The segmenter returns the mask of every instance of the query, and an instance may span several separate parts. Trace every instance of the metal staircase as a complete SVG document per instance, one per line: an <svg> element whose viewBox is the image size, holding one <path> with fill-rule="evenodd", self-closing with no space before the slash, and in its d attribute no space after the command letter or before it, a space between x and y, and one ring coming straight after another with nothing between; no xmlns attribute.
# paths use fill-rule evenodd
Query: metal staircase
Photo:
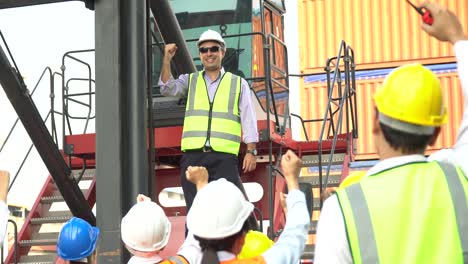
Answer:
<svg viewBox="0 0 468 264"><path fill-rule="evenodd" d="M16 239L15 244L11 249L4 263L13 263L19 261L19 263L53 263L56 255L55 246L60 226L52 227L48 226L65 222L73 215L78 216L95 226L96 220L90 208L95 204L95 186L94 179L83 191L78 183L80 178L90 180L90 173L94 176L94 172L84 173L86 166L85 159L68 157L69 163L67 164L63 155L58 148L58 141L55 126L54 114L62 114L54 110L54 78L61 74L53 73L49 67L44 70L38 82L49 72L51 108L46 118L52 117L52 133L48 130L32 98L35 88L31 94L27 88L12 55L8 54L15 67L10 66L10 60L0 47L0 83L17 114L48 170L50 174ZM53 254L28 254L38 246L52 250ZM10 185L11 189L33 146L31 146ZM62 211L53 209L53 204L63 202L69 207ZM8 139L17 124L17 120L9 133ZM6 49L9 53L8 44L4 40ZM82 168L79 174L74 168ZM5 141L0 150L4 148ZM15 253L15 249L20 251Z"/></svg>
<svg viewBox="0 0 468 264"><path fill-rule="evenodd" d="M85 200L83 195L79 189L77 184L70 176L71 172L41 117L40 113L36 107L17 67L12 67L8 58L1 47L0 50L0 72L3 72L0 76L0 83L4 90L29 136L33 142L44 163L55 181L64 198L74 215L78 216L95 226L96 220ZM13 56L9 55L14 63Z"/></svg>
<svg viewBox="0 0 468 264"><path fill-rule="evenodd" d="M62 225L72 217L70 210L63 209L64 199L54 182L51 176L49 176L23 225L18 235L18 241L12 246L5 263L14 263L15 248L19 248L18 263L39 263L48 264L56 263L57 258L56 249L57 238L61 229ZM90 207L94 206L96 197L95 178L95 169L88 169L84 172L80 169L76 170L72 170L71 176L77 181L81 177L80 186L81 190L87 201L87 203Z"/></svg>

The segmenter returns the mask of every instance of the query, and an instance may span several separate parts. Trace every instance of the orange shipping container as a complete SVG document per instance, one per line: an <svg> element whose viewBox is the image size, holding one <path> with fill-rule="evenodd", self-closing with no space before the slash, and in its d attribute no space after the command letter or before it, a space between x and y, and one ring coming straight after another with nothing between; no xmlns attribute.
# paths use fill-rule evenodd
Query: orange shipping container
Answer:
<svg viewBox="0 0 468 264"><path fill-rule="evenodd" d="M358 133L356 159L377 159L378 157L376 153L372 135L372 120L374 113L374 106L372 96L379 85L381 85L383 78L376 78L374 79L366 79L356 80L358 124ZM429 148L427 154L440 149L451 147L455 142L461 120L463 113L463 98L457 72L453 71L447 72L437 73L444 91L444 100L448 109L449 117L449 121L443 128L435 145ZM310 119L323 118L325 108L326 96L326 82L314 82L301 85L301 116L305 119ZM310 123L306 125L307 132L310 139L317 139L320 132L321 124L315 123Z"/></svg>
<svg viewBox="0 0 468 264"><path fill-rule="evenodd" d="M424 64L436 64L454 61L452 48L448 44L439 42L429 37L420 28L422 22L418 13L414 10L403 0L298 0L301 61L300 69L304 72L322 72L327 58L337 54L340 41L344 39L356 51L356 61L358 69L369 69L400 66L402 62L418 61ZM465 29L468 28L468 0L440 0L439 3L454 11L460 18ZM412 1L416 4L423 1Z"/></svg>

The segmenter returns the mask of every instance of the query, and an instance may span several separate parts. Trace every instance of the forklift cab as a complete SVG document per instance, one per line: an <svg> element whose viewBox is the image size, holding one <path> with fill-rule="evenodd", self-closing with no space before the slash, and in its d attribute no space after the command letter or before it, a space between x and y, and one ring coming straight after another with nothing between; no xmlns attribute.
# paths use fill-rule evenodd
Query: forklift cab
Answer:
<svg viewBox="0 0 468 264"><path fill-rule="evenodd" d="M273 110L280 110L277 114L283 114L287 99L285 88L287 85L287 70L286 47L276 40L283 40L283 24L282 16L284 12L284 4L282 0L269 1L253 0L238 0L216 1L205 0L197 1L171 0L170 4L182 31L188 50L197 70L203 70L196 43L201 33L209 29L219 32L223 37L226 43L226 53L222 63L225 70L240 76L247 80L251 86L254 104L256 105L258 119L262 119L266 111L266 92L268 73L273 78L277 78L278 82L272 83L274 97L278 99L276 103L284 107L269 106ZM153 127L177 126L182 125L185 112L185 98L166 97L162 96L158 85L164 48L164 39L154 21L152 26L153 46L152 60L153 110ZM265 49L265 41L273 42L269 53ZM275 66L270 69L266 61L265 54L272 58L269 63ZM182 73L173 68L172 73L175 79ZM271 70L276 68L280 71Z"/></svg>

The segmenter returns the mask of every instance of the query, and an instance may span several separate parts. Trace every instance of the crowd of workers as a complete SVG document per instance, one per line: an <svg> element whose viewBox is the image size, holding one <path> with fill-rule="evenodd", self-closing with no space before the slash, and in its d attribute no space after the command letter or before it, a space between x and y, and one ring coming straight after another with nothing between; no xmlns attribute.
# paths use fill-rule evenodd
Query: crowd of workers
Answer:
<svg viewBox="0 0 468 264"><path fill-rule="evenodd" d="M405 65L392 70L374 96L375 110L372 130L380 161L365 174L354 178L325 201L318 224L314 263L468 263L468 165L464 160L468 155L468 40L458 19L452 12L437 4L428 2L422 5L433 17L433 25L423 24L422 29L440 41L453 43L465 102L463 118L456 144L450 149L445 149L426 158L424 154L427 147L434 144L448 115L442 96L442 88L436 75L420 64ZM177 49L175 44L166 45L160 82L163 94L173 96L188 95L182 142L181 180L187 205L187 235L176 256L164 260L159 254L170 240L171 225L162 208L145 196L137 196L137 202L122 219L121 226L122 241L133 256L128 263L199 263L203 264L258 263L299 263L307 238L310 219L304 195L299 189L299 177L302 161L290 149L282 156L281 167L288 189L285 229L274 243L254 231L253 205L248 201L240 180L237 160L241 138L248 146L242 163L244 172L255 170L255 145L258 140L255 115L247 82L242 78L223 70L221 62L226 50L224 39L216 32L209 30L200 36L198 43L200 57L204 67L202 71L173 78L170 71L170 62ZM88 258L88 264L93 262L99 230L80 219L72 218L61 230L56 251L61 258L72 261ZM0 171L0 215L4 211L6 196L3 186L4 178L8 186L8 174Z"/></svg>

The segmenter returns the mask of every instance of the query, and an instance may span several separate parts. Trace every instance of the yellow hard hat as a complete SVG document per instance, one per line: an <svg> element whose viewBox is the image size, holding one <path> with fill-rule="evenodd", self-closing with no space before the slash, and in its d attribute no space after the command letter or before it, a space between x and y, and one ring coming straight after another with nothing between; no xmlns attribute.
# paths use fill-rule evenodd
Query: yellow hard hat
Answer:
<svg viewBox="0 0 468 264"><path fill-rule="evenodd" d="M353 184L357 183L362 180L361 179L365 177L367 173L366 171L356 171L347 176L340 184L338 189L342 189L347 187Z"/></svg>
<svg viewBox="0 0 468 264"><path fill-rule="evenodd" d="M419 64L409 64L395 69L386 77L383 84L375 93L374 98L379 114L379 121L400 131L418 134L432 134L430 129L425 131L424 127L432 128L440 126L446 123L448 118L446 108L443 102L443 98L439 80L433 72Z"/></svg>
<svg viewBox="0 0 468 264"><path fill-rule="evenodd" d="M245 259L254 257L258 256L262 254L272 246L274 242L268 238L268 236L263 233L258 231L250 230L246 235L244 244L242 249L238 256L239 259Z"/></svg>

